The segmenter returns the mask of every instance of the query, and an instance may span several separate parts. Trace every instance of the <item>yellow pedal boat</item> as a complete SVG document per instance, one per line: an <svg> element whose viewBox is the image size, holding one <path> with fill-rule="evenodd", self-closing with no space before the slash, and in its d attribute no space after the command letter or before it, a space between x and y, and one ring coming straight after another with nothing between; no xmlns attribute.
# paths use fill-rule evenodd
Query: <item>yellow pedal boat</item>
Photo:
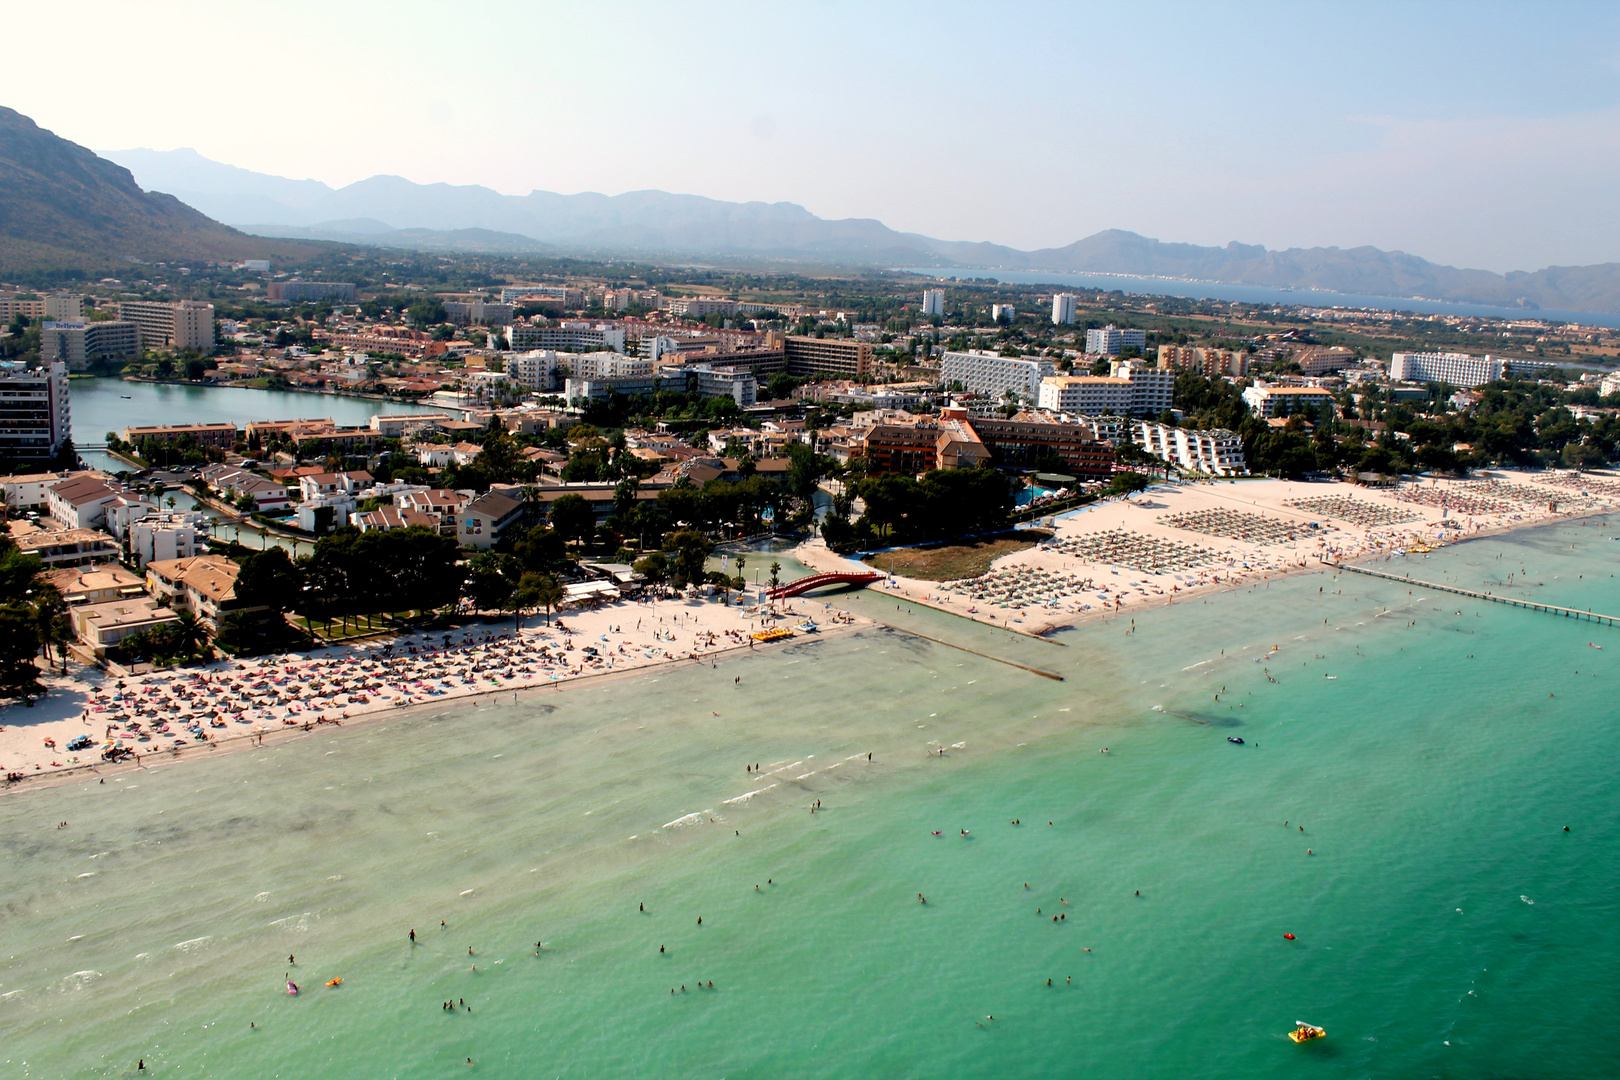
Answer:
<svg viewBox="0 0 1620 1080"><path fill-rule="evenodd" d="M1296 1029L1288 1033L1288 1037L1297 1044L1325 1037L1326 1033L1325 1029L1296 1020Z"/></svg>

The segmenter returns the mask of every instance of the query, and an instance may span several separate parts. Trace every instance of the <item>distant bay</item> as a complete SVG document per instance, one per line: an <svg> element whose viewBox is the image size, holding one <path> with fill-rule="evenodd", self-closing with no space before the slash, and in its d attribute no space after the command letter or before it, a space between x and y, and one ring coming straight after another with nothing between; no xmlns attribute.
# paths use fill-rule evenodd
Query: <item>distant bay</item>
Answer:
<svg viewBox="0 0 1620 1080"><path fill-rule="evenodd" d="M905 272L965 281L981 276L1013 284L1048 284L1140 294L1232 301L1256 304L1281 304L1314 307L1339 307L1459 315L1507 319L1536 319L1620 328L1620 314L1562 311L1534 308L1514 308L1436 300L1359 295L1307 289L1288 289L1265 286L1102 273L1070 273L963 267L908 267Z"/></svg>

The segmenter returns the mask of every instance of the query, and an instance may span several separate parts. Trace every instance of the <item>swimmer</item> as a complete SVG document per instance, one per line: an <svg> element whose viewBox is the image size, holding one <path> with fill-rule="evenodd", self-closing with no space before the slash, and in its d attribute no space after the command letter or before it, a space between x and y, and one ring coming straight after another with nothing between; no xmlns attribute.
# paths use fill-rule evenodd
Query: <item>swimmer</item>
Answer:
<svg viewBox="0 0 1620 1080"><path fill-rule="evenodd" d="M409 930L409 940L414 944L416 940L416 937L414 929Z"/></svg>
<svg viewBox="0 0 1620 1080"><path fill-rule="evenodd" d="M644 902L640 902L642 903L638 903L638 911L644 913L645 909L644 906Z"/></svg>

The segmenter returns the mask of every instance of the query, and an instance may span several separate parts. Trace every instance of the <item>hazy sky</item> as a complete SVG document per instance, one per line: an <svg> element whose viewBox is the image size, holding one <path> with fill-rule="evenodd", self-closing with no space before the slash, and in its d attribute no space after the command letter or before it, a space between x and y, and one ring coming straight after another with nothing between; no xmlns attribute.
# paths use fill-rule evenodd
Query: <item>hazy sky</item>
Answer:
<svg viewBox="0 0 1620 1080"><path fill-rule="evenodd" d="M825 217L873 217L901 230L1026 247L1058 246L1113 226L1172 241L1395 247L1441 262L1503 270L1620 260L1620 4L1129 3L548 3L290 2L79 2L70 11L37 2L8 10L0 100L63 136L98 150L193 147L207 157L255 170L340 185L378 173L519 192L660 189L734 200L794 201Z"/></svg>

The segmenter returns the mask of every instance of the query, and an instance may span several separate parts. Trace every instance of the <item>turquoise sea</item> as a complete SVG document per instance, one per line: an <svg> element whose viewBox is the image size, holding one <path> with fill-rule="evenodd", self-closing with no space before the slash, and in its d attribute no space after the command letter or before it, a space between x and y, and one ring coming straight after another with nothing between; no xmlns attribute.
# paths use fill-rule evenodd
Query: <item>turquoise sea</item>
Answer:
<svg viewBox="0 0 1620 1080"><path fill-rule="evenodd" d="M1319 574L1149 610L1035 642L868 594L841 602L921 632L1065 675L1061 683L894 630L875 629L533 698L357 726L276 747L0 797L0 1077L130 1076L143 1058L150 1076L585 1077L1614 1077L1605 1024L1620 1012L1620 773L1614 748L1620 631L1351 575ZM1504 582L1555 602L1620 613L1619 545L1595 522L1545 528L1387 564L1431 581ZM1325 1026L1328 1038L1298 1047L1283 1037L1297 1019Z"/></svg>

